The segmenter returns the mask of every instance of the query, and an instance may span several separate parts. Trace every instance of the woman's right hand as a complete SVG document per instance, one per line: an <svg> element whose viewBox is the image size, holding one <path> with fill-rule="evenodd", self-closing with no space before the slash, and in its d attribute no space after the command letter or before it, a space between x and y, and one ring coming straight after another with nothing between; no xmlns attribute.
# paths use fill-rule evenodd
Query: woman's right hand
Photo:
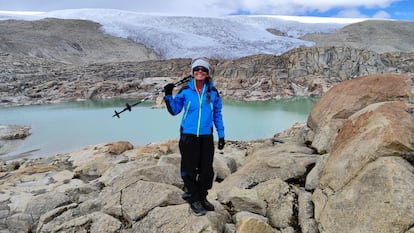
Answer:
<svg viewBox="0 0 414 233"><path fill-rule="evenodd" d="M175 86L175 85L174 83L170 83L165 86L164 87L164 92L166 96L168 95L172 95L173 90Z"/></svg>

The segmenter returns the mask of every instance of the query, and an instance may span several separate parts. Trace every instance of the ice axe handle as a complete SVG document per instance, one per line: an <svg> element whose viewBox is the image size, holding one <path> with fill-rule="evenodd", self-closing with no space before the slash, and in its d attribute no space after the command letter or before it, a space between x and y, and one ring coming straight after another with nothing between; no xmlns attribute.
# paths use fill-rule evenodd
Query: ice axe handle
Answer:
<svg viewBox="0 0 414 233"><path fill-rule="evenodd" d="M111 117L116 117L120 118L120 114L127 110L130 111L132 111L132 107L137 105L143 102L149 98L150 97L145 97L145 98L132 105L131 105L127 103L126 102L126 106L122 111L118 112L115 110L114 112L116 113ZM190 75L175 83L174 84L175 88L176 87L186 82L191 79L192 75ZM163 91L158 91L157 94L161 93Z"/></svg>

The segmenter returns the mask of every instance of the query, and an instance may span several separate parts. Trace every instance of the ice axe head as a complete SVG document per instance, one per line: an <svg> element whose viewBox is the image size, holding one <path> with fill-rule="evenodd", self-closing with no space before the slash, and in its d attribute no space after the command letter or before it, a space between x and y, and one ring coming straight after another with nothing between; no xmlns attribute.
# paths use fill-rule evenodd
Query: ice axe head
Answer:
<svg viewBox="0 0 414 233"><path fill-rule="evenodd" d="M130 111L132 110L132 107L127 103L126 102L126 106L121 112L117 112L115 109L115 115L114 113L113 118L115 116L119 118L120 118L120 114L125 111L127 110Z"/></svg>
<svg viewBox="0 0 414 233"><path fill-rule="evenodd" d="M114 112L116 113L112 116L114 117L115 116L119 118L120 118L119 114L121 114L115 110Z"/></svg>

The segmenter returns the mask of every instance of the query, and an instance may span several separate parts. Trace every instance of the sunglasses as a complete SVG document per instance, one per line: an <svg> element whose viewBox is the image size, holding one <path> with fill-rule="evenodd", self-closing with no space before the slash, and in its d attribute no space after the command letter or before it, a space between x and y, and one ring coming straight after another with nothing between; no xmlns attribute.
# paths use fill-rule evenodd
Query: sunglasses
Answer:
<svg viewBox="0 0 414 233"><path fill-rule="evenodd" d="M201 71L204 72L208 73L209 71L207 68L203 67L195 67L194 69L193 67L193 72Z"/></svg>

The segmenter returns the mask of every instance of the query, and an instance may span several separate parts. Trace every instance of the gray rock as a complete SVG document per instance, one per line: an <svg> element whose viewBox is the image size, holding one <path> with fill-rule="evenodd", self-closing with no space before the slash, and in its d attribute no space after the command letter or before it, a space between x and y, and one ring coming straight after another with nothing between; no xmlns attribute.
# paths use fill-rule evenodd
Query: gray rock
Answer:
<svg viewBox="0 0 414 233"><path fill-rule="evenodd" d="M0 125L0 140L8 140L23 139L30 135L30 131L31 127L30 126L12 125Z"/></svg>
<svg viewBox="0 0 414 233"><path fill-rule="evenodd" d="M295 216L294 210L297 197L296 190L284 181L280 179L273 179L259 184L254 188L258 193L261 199L262 199L267 203L266 212L265 216L269 219L270 225L278 229L284 229L289 227L292 221L292 216Z"/></svg>
<svg viewBox="0 0 414 233"><path fill-rule="evenodd" d="M319 224L319 232L398 232L405 231L413 227L414 219L414 186L413 188L414 177L413 173L414 169L412 165L400 157L391 156L380 158L368 164L357 176L344 187L336 192L330 194L324 190L315 191L313 195L313 200L315 204L315 219Z"/></svg>
<svg viewBox="0 0 414 233"><path fill-rule="evenodd" d="M268 224L268 220L262 216L254 214L247 212L240 212L236 214L235 214L233 218L236 223L236 232L243 233L257 232L268 233L278 233L281 232L273 228Z"/></svg>
<svg viewBox="0 0 414 233"><path fill-rule="evenodd" d="M317 223L314 217L314 206L312 200L312 193L299 189L298 192L298 222L303 233L316 233L320 232L318 230Z"/></svg>
<svg viewBox="0 0 414 233"><path fill-rule="evenodd" d="M207 232L216 233L223 232L225 223L229 221L230 217L228 213L222 209L217 210L213 212L209 212L204 216L199 217L194 215L190 209L188 204L181 205L178 205L162 207L157 207L151 211L150 211L148 215L140 221L134 224L132 228L132 232L180 232L184 233L201 232Z"/></svg>
<svg viewBox="0 0 414 233"><path fill-rule="evenodd" d="M20 146L24 139L30 135L31 126L21 125L1 125L0 123L0 157L1 155L5 155L10 152L11 152ZM19 155L18 155L14 157L19 157Z"/></svg>
<svg viewBox="0 0 414 233"><path fill-rule="evenodd" d="M257 190L251 189L243 189L235 187L231 189L226 193L219 193L218 198L221 202L232 207L232 210L238 212L245 211L255 213L264 216L266 215L266 202L258 196Z"/></svg>
<svg viewBox="0 0 414 233"><path fill-rule="evenodd" d="M260 183L277 178L284 180L295 179L299 179L306 174L306 167L315 163L317 158L311 149L295 144L285 143L287 144L274 145L263 145L252 151L250 155L243 166L215 187L212 189L219 189L221 193L227 193L234 187L245 189L251 188Z"/></svg>
<svg viewBox="0 0 414 233"><path fill-rule="evenodd" d="M314 167L312 169L307 175L305 185L305 189L308 190L315 190L319 185L319 180L323 173L323 170L328 159L329 155L329 152L328 154L324 154L319 156Z"/></svg>
<svg viewBox="0 0 414 233"><path fill-rule="evenodd" d="M153 208L160 206L176 205L185 203L185 201L181 198L182 190L174 186L166 184L144 181L138 181L131 184L119 191L113 190L109 187L104 189L101 198L104 204L103 211L113 216L120 216L130 222L134 222L146 216Z"/></svg>

